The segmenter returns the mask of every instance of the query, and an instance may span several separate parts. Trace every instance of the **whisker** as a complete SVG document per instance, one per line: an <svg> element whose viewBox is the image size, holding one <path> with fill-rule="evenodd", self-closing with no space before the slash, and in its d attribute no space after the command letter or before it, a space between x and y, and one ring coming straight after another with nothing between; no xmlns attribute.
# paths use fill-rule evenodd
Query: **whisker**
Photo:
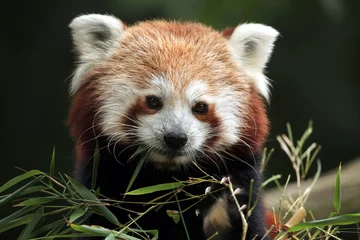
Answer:
<svg viewBox="0 0 360 240"><path fill-rule="evenodd" d="M218 156L218 157L222 162L227 172L228 172L227 164L226 163L224 159L216 150L211 147L207 145L205 145L203 146L210 150L217 156Z"/></svg>
<svg viewBox="0 0 360 240"><path fill-rule="evenodd" d="M224 159L232 160L234 159L240 161L248 166L256 172L256 174L260 175L259 174L258 171L250 164L244 160L230 153L225 150L222 150L222 152L230 156L231 158L224 157L226 158Z"/></svg>

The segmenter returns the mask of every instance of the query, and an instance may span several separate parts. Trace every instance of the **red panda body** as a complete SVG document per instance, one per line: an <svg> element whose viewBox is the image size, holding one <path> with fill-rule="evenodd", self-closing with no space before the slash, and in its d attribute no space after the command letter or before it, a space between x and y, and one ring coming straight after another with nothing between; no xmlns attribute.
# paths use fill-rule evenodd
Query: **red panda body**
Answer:
<svg viewBox="0 0 360 240"><path fill-rule="evenodd" d="M132 189L181 180L187 180L191 177L200 177L204 174L195 166L194 162L208 173L220 179L230 179L235 188L239 188L237 199L241 205L248 204L249 198L250 180L254 179L252 204L256 198L262 180L259 171L262 145L268 133L268 123L263 98L268 98L268 82L262 71L272 51L273 44L278 33L273 28L258 24L241 24L232 31L218 32L201 24L159 21L142 22L126 28L119 19L109 16L92 14L78 17L70 24L79 61L71 86L72 104L68 120L72 135L76 142L76 166L77 176L86 186L90 186L92 174L92 160L97 143L100 154L97 183L102 194L110 198L121 199L139 159L145 158L145 163L134 183ZM214 192L198 205L196 211L190 210L183 213L190 239L206 239L217 233L213 239L242 239L242 222L233 198L228 190ZM159 239L188 239L182 223L175 224L166 214L166 210L178 210L177 203L164 205L160 210L147 213L136 222L144 229L159 229ZM246 239L261 239L265 233L263 209L259 203L250 217ZM127 201L148 202L161 193L126 198ZM121 210L114 210L120 222L125 223L129 221L128 212ZM188 189L193 194L203 194L208 187L200 184ZM145 211L149 206L130 204L124 208L139 212ZM92 217L90 224L107 225L100 217ZM195 202L184 201L179 205L184 211ZM214 190L220 187L215 184L209 187Z"/></svg>

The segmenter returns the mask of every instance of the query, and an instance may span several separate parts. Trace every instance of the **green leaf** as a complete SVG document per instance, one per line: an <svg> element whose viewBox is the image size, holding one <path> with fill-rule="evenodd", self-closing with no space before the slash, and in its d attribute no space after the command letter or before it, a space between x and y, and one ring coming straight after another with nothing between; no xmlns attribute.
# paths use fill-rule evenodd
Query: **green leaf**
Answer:
<svg viewBox="0 0 360 240"><path fill-rule="evenodd" d="M354 224L360 222L360 213L357 213L353 214L346 214L326 219L310 221L311 222L301 223L296 225L290 228L288 231L298 231L310 228L320 228L325 227L331 225L347 225Z"/></svg>
<svg viewBox="0 0 360 240"><path fill-rule="evenodd" d="M63 235L67 234L73 230L71 229L73 228L69 227L64 230L60 232L61 228L57 229L59 230L53 231L52 231L46 235L48 236L56 234L59 235ZM89 211L85 213L83 217L80 218L82 219L79 219L77 224L79 225L84 224L89 217L93 215L93 213ZM65 218L64 221L65 222L67 223Z"/></svg>
<svg viewBox="0 0 360 240"><path fill-rule="evenodd" d="M40 192L44 190L50 189L46 186L33 186L31 187L30 187L26 189L20 194L17 196L20 196L33 193Z"/></svg>
<svg viewBox="0 0 360 240"><path fill-rule="evenodd" d="M157 192L159 191L170 190L178 188L183 186L185 185L181 182L175 182L171 183L167 183L150 186L137 189L126 193L128 195L142 195Z"/></svg>
<svg viewBox="0 0 360 240"><path fill-rule="evenodd" d="M68 223L72 229L73 229L76 231L86 233L93 233L98 235L99 236L107 237L108 235L113 233L112 231L106 228L100 226L92 225L91 226L87 225L80 225L69 222Z"/></svg>
<svg viewBox="0 0 360 240"><path fill-rule="evenodd" d="M108 235L105 239L106 240L115 240L115 235L112 233Z"/></svg>
<svg viewBox="0 0 360 240"><path fill-rule="evenodd" d="M66 188L64 192L68 192L69 193L69 197L70 199L74 198L74 193L72 189L69 184L69 182L70 181L66 180L65 179L61 173L59 173L59 175L61 179L66 186Z"/></svg>
<svg viewBox="0 0 360 240"><path fill-rule="evenodd" d="M137 165L135 170L134 171L132 176L126 189L126 193L128 192L133 184L133 183L135 180L142 167L144 162L145 162L145 157L141 158Z"/></svg>
<svg viewBox="0 0 360 240"><path fill-rule="evenodd" d="M72 233L70 234L61 234L49 235L45 237L32 238L28 240L49 240L61 238L69 239L76 238L82 238L89 237L100 236L95 234L79 233Z"/></svg>
<svg viewBox="0 0 360 240"><path fill-rule="evenodd" d="M334 193L334 206L335 210L339 213L341 206L341 188L340 184L341 166L341 162L340 164L337 172L336 179Z"/></svg>
<svg viewBox="0 0 360 240"><path fill-rule="evenodd" d="M180 220L180 215L178 211L174 210L166 210L167 215L172 218L175 223L177 224Z"/></svg>
<svg viewBox="0 0 360 240"><path fill-rule="evenodd" d="M16 227L27 224L33 220L33 218L34 214L28 214L9 222L10 223L3 225L5 226L0 227L0 233L1 233Z"/></svg>
<svg viewBox="0 0 360 240"><path fill-rule="evenodd" d="M21 235L19 236L18 240L28 240L30 236L31 232L32 233L40 219L43 217L44 213L44 211L42 207L39 207L34 214L33 218L32 219L25 228Z"/></svg>
<svg viewBox="0 0 360 240"><path fill-rule="evenodd" d="M63 226L64 225L59 225L61 224L57 225L48 232L47 231L46 237L56 235L64 235L67 233L59 232L62 230ZM51 240L54 238L46 238L46 240ZM73 230L70 228L66 228L69 229L71 231ZM36 233L35 231L34 235Z"/></svg>
<svg viewBox="0 0 360 240"><path fill-rule="evenodd" d="M54 177L55 169L55 145L53 148L51 161L50 166L50 174L49 174L52 179ZM49 179L49 185L52 186L53 186L53 183L51 179Z"/></svg>
<svg viewBox="0 0 360 240"><path fill-rule="evenodd" d="M43 176L39 176L23 186L19 188L10 194L9 194L5 197L0 200L0 207L4 204L6 203L23 192L24 191L42 179L43 179ZM40 173L42 174L41 171Z"/></svg>
<svg viewBox="0 0 360 240"><path fill-rule="evenodd" d="M37 236L48 231L58 228L62 228L65 224L66 223L63 218L60 220L56 221L43 226L42 227L35 230L31 235L31 237Z"/></svg>
<svg viewBox="0 0 360 240"><path fill-rule="evenodd" d="M151 230L152 232L151 233L153 234L153 238L150 240L157 240L158 238L158 230Z"/></svg>
<svg viewBox="0 0 360 240"><path fill-rule="evenodd" d="M16 205L19 206L39 206L53 201L56 200L55 198L51 197L41 197L37 198L31 198L24 201Z"/></svg>
<svg viewBox="0 0 360 240"><path fill-rule="evenodd" d="M42 190L46 190L49 188L46 186L32 186L34 187L30 187L26 189L17 195L18 196L22 196L28 194L39 192L44 191ZM10 194L5 194L7 195L0 196L0 199L7 197Z"/></svg>
<svg viewBox="0 0 360 240"><path fill-rule="evenodd" d="M87 212L88 208L89 207L80 207L76 209L70 216L69 221L72 222L73 222L84 215Z"/></svg>
<svg viewBox="0 0 360 240"><path fill-rule="evenodd" d="M28 206L24 207L12 214L0 220L0 229L6 225L7 225L12 221L16 219L33 210L37 208L39 206Z"/></svg>
<svg viewBox="0 0 360 240"><path fill-rule="evenodd" d="M92 192L82 185L71 178L72 177L67 176L67 177L69 180L75 191L82 197L87 200L95 201L95 202L99 203L99 206L95 206L94 208L98 210L105 218L115 225L119 225L118 219L115 216L108 208L101 204L101 202Z"/></svg>
<svg viewBox="0 0 360 240"><path fill-rule="evenodd" d="M9 188L22 181L28 178L33 177L40 174L44 175L44 173L40 171L36 170L32 170L25 173L15 177L7 182L3 185L0 188L0 193L1 193Z"/></svg>
<svg viewBox="0 0 360 240"><path fill-rule="evenodd" d="M93 165L92 174L91 189L95 189L97 181L97 176L98 168L100 157L100 151L98 146L98 142L96 142L96 146L94 150L94 154Z"/></svg>
<svg viewBox="0 0 360 240"><path fill-rule="evenodd" d="M286 125L288 133L289 138L292 144L293 142L294 144L292 131L290 123L286 123Z"/></svg>
<svg viewBox="0 0 360 240"><path fill-rule="evenodd" d="M112 234L113 234L119 238L119 239L134 240L141 240L141 239L133 237L129 235L119 232L113 231L103 227L94 225L88 226L90 225L79 225L68 222L68 223L71 227L73 229L76 231L86 233L92 234L96 234L96 236L100 236L107 237Z"/></svg>
<svg viewBox="0 0 360 240"><path fill-rule="evenodd" d="M95 196L99 197L100 195L100 187L98 187L94 192Z"/></svg>

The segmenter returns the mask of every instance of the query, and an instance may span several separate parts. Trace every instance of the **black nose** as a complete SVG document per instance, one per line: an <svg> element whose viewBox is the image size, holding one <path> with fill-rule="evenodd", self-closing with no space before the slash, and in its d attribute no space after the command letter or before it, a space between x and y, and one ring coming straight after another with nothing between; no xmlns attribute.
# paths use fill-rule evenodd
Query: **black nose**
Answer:
<svg viewBox="0 0 360 240"><path fill-rule="evenodd" d="M186 144L188 139L186 134L185 133L169 132L171 133L167 133L164 137L164 140L166 144L170 147L174 149L178 149L182 147Z"/></svg>

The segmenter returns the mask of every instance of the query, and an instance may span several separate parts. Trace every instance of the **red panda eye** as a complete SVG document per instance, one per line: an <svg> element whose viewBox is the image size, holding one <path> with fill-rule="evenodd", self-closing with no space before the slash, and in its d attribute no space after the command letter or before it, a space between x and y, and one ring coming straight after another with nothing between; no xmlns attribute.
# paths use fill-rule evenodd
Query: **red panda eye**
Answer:
<svg viewBox="0 0 360 240"><path fill-rule="evenodd" d="M208 105L206 103L202 102L200 102L196 103L192 108L192 112L195 114L200 115L206 114L208 111Z"/></svg>
<svg viewBox="0 0 360 240"><path fill-rule="evenodd" d="M158 97L154 96L146 96L146 103L148 107L148 108L153 109L159 110L162 106L162 102L161 101Z"/></svg>

